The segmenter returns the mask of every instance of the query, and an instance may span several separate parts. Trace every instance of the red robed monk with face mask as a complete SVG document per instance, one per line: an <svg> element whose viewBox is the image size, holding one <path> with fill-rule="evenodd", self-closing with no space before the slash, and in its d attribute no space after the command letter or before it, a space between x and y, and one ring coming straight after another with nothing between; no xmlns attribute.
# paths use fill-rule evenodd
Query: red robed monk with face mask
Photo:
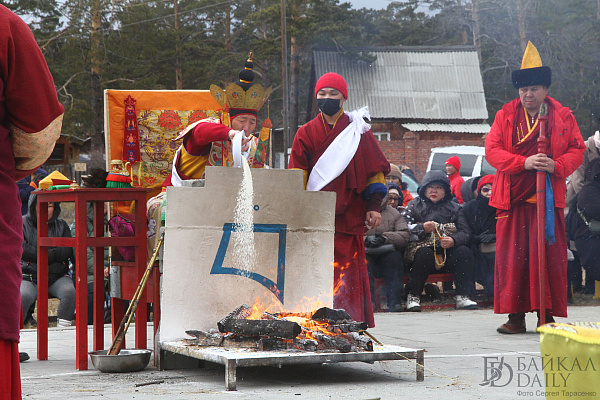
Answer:
<svg viewBox="0 0 600 400"><path fill-rule="evenodd" d="M369 118L367 107L348 113L344 112L343 105L348 98L347 84L341 75L329 72L323 75L316 83L315 95L320 111L319 115L299 129L294 140L289 164L290 168L303 170L306 190L336 192L334 261L334 287L339 288L334 295L334 307L345 309L355 321L367 322L370 328L374 326L374 321L363 235L368 230L376 227L381 223L380 206L386 194L385 176L390 172L389 163L382 152L368 125L363 118Z"/></svg>

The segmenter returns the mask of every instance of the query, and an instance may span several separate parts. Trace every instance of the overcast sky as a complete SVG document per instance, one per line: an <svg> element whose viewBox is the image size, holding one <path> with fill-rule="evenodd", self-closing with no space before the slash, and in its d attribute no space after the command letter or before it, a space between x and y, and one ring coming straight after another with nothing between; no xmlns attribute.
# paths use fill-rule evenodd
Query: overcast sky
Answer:
<svg viewBox="0 0 600 400"><path fill-rule="evenodd" d="M374 9L383 9L387 8L387 6L392 0L342 0L342 2L350 2L355 9L365 8Z"/></svg>

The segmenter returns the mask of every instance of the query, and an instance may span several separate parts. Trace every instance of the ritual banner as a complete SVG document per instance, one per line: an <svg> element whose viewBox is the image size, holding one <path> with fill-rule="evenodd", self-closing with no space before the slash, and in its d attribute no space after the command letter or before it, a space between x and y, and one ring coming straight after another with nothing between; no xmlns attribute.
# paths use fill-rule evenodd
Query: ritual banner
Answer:
<svg viewBox="0 0 600 400"><path fill-rule="evenodd" d="M159 193L163 182L171 170L174 155L182 140L174 140L180 131L190 124L208 117L218 118L219 105L213 98L208 90L104 90L104 100L106 155L107 171L110 171L111 160L122 160L124 165L129 161L136 160L127 166L128 171L133 170L133 186L150 188L149 198ZM139 144L139 162L137 154L129 160L124 159L124 144L137 141L135 151ZM135 104L134 108L137 120L137 127L131 120L131 116L127 117L127 106L131 110L131 104ZM126 132L132 133L125 136Z"/></svg>

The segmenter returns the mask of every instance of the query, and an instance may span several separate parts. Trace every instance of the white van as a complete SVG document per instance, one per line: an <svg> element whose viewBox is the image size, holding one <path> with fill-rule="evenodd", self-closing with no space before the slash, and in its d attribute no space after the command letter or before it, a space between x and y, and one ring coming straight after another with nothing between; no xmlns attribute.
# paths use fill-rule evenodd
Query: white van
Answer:
<svg viewBox="0 0 600 400"><path fill-rule="evenodd" d="M461 162L461 166L460 173L463 178L467 179L473 177L490 174L495 174L496 170L485 160L485 148L477 146L450 146L442 147L432 148L430 157L427 168L427 172L431 170L440 170L446 172L445 163L447 159L453 156L458 156Z"/></svg>

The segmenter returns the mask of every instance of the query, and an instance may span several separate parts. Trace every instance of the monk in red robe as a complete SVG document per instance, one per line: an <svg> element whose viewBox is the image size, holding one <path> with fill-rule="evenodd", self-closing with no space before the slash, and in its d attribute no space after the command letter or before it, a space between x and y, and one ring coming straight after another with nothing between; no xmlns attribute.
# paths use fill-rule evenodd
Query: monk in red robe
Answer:
<svg viewBox="0 0 600 400"><path fill-rule="evenodd" d="M60 134L64 109L58 100L53 80L41 51L25 21L0 4L0 85L2 95L0 99L0 195L2 199L0 211L0 293L2 297L0 309L0 399L21 399L21 389L18 345L20 324L22 316L20 289L22 273L20 264L23 240L21 206L16 181L34 173L49 157Z"/></svg>
<svg viewBox="0 0 600 400"><path fill-rule="evenodd" d="M509 320L496 330L501 333L521 333L526 331L525 312L545 312L545 321L554 322L553 317L567 317L567 246L564 223L566 179L582 162L585 146L577 124L570 110L552 98L547 96L551 80L551 69L542 65L538 52L530 42L523 58L522 68L513 72L513 84L519 91L519 97L507 104L497 113L491 129L486 139L486 160L497 169L490 205L497 208L494 309L495 313L509 313ZM536 211L536 171L545 171L549 174L554 201L554 242L546 239L545 246L547 265L545 301L546 309L540 310L538 239ZM545 152L538 153L537 142L540 131L539 111L542 103L548 106L548 118L545 128L549 143ZM546 223L552 220L550 211L546 218Z"/></svg>
<svg viewBox="0 0 600 400"><path fill-rule="evenodd" d="M341 108L348 95L346 83L340 75L328 72L317 81L315 95L321 112L318 116L300 128L296 134L292 147L289 168L303 169L306 189L332 191L336 193L334 253L334 307L344 309L357 321L365 321L370 327L374 327L374 320L363 235L366 231L379 225L381 220L380 209L381 203L386 194L385 177L390 171L389 163L381 151L369 127L362 119L365 109L348 114ZM336 138L336 152L329 147Z"/></svg>

